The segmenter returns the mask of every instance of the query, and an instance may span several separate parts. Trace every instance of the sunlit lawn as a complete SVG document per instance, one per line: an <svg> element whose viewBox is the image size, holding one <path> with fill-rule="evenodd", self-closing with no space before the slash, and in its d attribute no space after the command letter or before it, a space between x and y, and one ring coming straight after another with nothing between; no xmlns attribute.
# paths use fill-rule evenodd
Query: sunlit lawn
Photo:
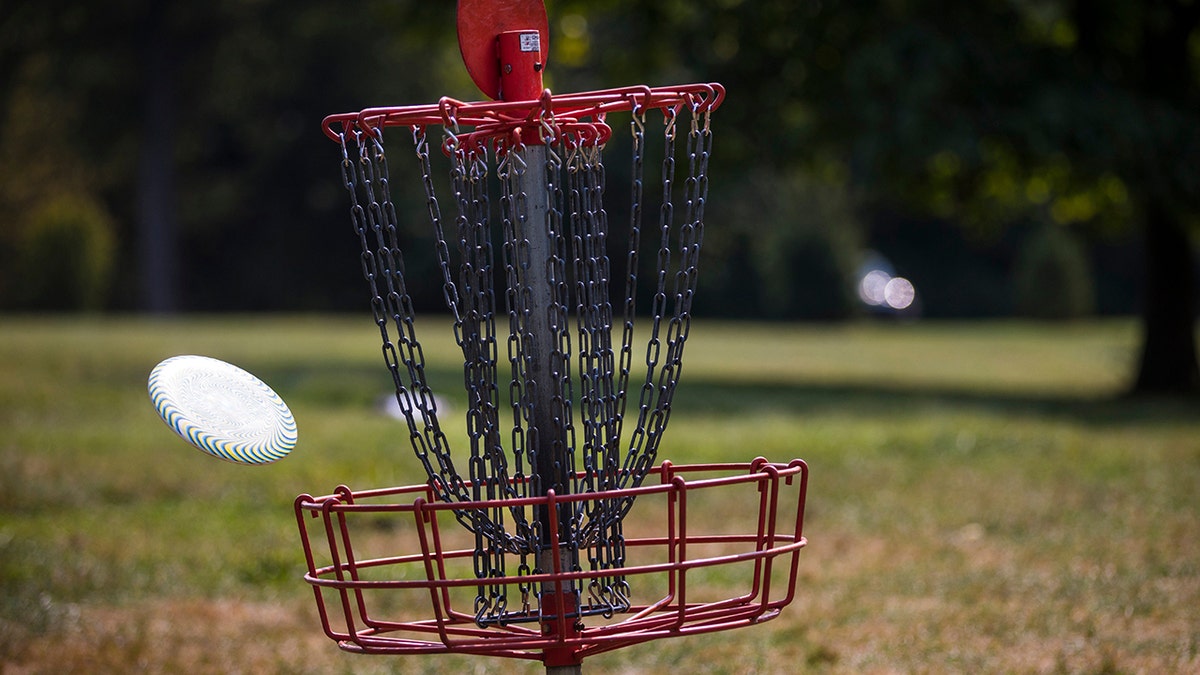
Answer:
<svg viewBox="0 0 1200 675"><path fill-rule="evenodd" d="M1138 342L1134 324L1122 321L1050 325L1003 322L829 325L699 323L693 325L680 391L660 457L680 463L805 458L812 472L799 596L782 617L758 627L633 647L585 661L584 672L1025 672L1051 673L1200 672L1200 406L1195 401L1122 399ZM367 657L344 654L320 632L290 506L297 493L411 484L423 478L397 424L377 411L389 384L370 319L314 316L177 319L0 319L0 672L503 672L541 672L541 664L462 657ZM157 361L184 352L227 359L259 375L289 401L300 425L301 442L293 456L273 466L245 468L210 459L177 439L157 418L146 395L145 376ZM454 407L460 370L449 334L436 323L420 326L435 382Z"/></svg>

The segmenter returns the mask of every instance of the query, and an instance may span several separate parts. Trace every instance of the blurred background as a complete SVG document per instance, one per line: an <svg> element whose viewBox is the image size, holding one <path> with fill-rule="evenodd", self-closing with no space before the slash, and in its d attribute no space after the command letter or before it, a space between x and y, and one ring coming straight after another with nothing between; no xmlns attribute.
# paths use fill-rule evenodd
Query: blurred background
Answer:
<svg viewBox="0 0 1200 675"><path fill-rule="evenodd" d="M841 321L869 315L891 319L1008 317L1065 320L1101 315L1138 315L1144 332L1134 391L1196 391L1196 234L1200 219L1200 3L1187 0L810 0L550 0L551 57L545 84L560 93L626 85L720 81L730 93L716 120L710 215L697 314L708 317ZM458 58L453 1L366 0L352 4L298 0L215 0L211 2L11 0L0 6L0 306L8 312L365 312L367 307L335 146L319 130L324 115L368 107L480 98ZM413 250L430 250L419 193L409 209ZM440 283L414 289L419 308L440 305ZM418 256L408 262L415 277L425 265Z"/></svg>

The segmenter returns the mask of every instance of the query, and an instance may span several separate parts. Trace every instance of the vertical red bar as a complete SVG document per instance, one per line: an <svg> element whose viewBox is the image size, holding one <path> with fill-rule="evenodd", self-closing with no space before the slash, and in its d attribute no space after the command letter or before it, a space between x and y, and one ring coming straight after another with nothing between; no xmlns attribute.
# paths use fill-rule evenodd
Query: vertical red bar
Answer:
<svg viewBox="0 0 1200 675"><path fill-rule="evenodd" d="M578 638L580 625L577 602L573 591L575 582L564 583L562 576L572 570L573 566L568 566L562 555L561 541L559 536L558 508L555 492L549 489L546 496L549 519L550 547L542 555L543 560L549 559L549 570L542 570L553 574L553 580L542 584L541 610L544 617L540 626L544 636L558 638L558 646L544 647L542 659L548 673L578 673L582 662L576 645L564 645L563 640ZM543 561L542 566L548 567Z"/></svg>

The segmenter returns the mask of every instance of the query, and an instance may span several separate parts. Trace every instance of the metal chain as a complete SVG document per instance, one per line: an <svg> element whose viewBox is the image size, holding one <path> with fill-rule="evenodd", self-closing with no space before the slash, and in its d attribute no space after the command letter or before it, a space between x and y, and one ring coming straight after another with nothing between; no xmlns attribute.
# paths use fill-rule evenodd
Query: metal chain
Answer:
<svg viewBox="0 0 1200 675"><path fill-rule="evenodd" d="M470 497L476 500L497 498L506 481L503 453L495 433L495 360L494 339L480 339L478 326L489 326L493 313L488 295L468 294L466 315L456 310L462 302L449 275L449 258L444 236L440 231L440 218L435 218L435 230L439 231L439 255L443 270L448 305L455 310L455 333L463 350L465 378L471 383L468 422L472 443L470 466L471 486ZM457 519L475 533L476 544L474 556L476 574L481 579L503 575L505 538L503 510L494 508L491 513L464 510L456 511ZM459 248L464 262L461 289L472 289L472 262L485 276L490 268L490 250L484 229L484 246L477 246L480 222L486 229L486 218L472 223L461 218L456 221L460 231ZM479 587L477 609L480 622L503 614L506 605L502 586ZM439 213L428 168L428 152L423 129L414 129L414 145L425 174L423 182L427 187L427 199L431 214ZM472 189L466 199L486 204L486 194L479 191L481 167L486 169L486 162L474 161L472 165ZM438 464L454 472L448 444L444 440L434 445ZM463 501L467 493L465 486L456 472L444 484ZM465 176L462 163L456 163L454 176ZM411 324L411 308L405 311L406 321ZM484 335L494 336L494 324ZM474 288L487 288L475 282Z"/></svg>
<svg viewBox="0 0 1200 675"><path fill-rule="evenodd" d="M460 316L454 323L455 336L464 356L464 380L468 396L466 422L470 446L469 470L472 500L478 501L499 499L502 491L497 489L498 483L506 482L507 469L500 451L500 461L496 463L496 423L494 305L489 283L481 283L490 276L492 260L487 218L488 200L486 187L487 169L486 155L476 148L456 148L452 156L452 185L458 204L456 226L459 261ZM503 509L494 508L487 511L475 510L475 548L473 554L476 577L480 579L503 575L504 567L503 547L486 535L488 529L502 530L504 526ZM502 586L479 586L476 601L476 621L484 624L504 611L505 601Z"/></svg>
<svg viewBox="0 0 1200 675"><path fill-rule="evenodd" d="M604 574L574 588L581 613L610 614L630 608L629 584L621 573L626 559L623 519L633 498L602 498L609 491L640 485L653 465L670 414L689 330L708 191L707 173L712 140L709 111L694 98L687 104L663 108L661 186L647 338L644 343L645 373L634 375L635 330L642 259L647 111L635 103L630 123L632 185L624 279L614 279L610 260L602 136L584 134L546 114L540 119L538 156L517 137L496 145L460 131L452 106L445 111L441 148L450 160L449 182L457 215L448 229L437 197L426 127L411 127L446 307L453 319L454 338L462 351L469 450L465 478L454 462L426 376L424 354L417 339L381 128L348 130L341 137L343 183L351 196L351 223L361 245L360 263L381 337L383 355L406 420L410 441L436 496L447 503L487 501L488 507L455 510L456 519L475 535L473 563L478 580L474 618L481 625L536 618L535 584L518 582L519 599L510 607L507 586L486 580L505 577L508 555L518 555L517 577L544 572L538 544L550 541L546 518L505 504L509 500L555 493L594 493L601 498L561 505L559 538L573 570L581 561ZM489 187L492 163L500 189L498 229L494 224ZM637 418L627 424L626 409L635 381ZM530 236L537 236L545 253L531 254ZM624 297L613 301L612 292L623 285ZM685 135L679 163L677 135ZM526 186L537 189L536 205Z"/></svg>
<svg viewBox="0 0 1200 675"><path fill-rule="evenodd" d="M525 375L523 355L526 351L524 340L529 322L526 294L521 289L519 270L527 269L531 263L528 248L517 235L526 227L526 195L519 189L527 168L522 149L517 147L504 154L499 161L497 173L501 180L502 246L502 256L505 272L505 306L509 319L509 332L506 344L510 373L509 392L510 410L512 415L510 451L514 461L512 481L519 497L528 497L532 478L533 457L525 431L528 416L521 405L526 399ZM527 541L536 541L538 533L532 529L537 525L519 518L517 535Z"/></svg>
<svg viewBox="0 0 1200 675"><path fill-rule="evenodd" d="M607 215L603 205L604 177L601 147L593 143L572 148L568 163L569 191L568 210L571 215L572 256L574 260L580 391L580 417L584 432L582 452L584 471L577 491L602 494L615 485L620 451L620 410L625 391L615 383L614 349L612 344L613 312L610 296L610 265L607 253ZM604 570L615 569L618 560L623 560L623 540L620 536L619 500L598 499L577 510L573 527L579 544L586 546L588 561L593 569ZM608 616L624 608L614 588L621 578L605 576L593 579L588 585L589 606Z"/></svg>
<svg viewBox="0 0 1200 675"><path fill-rule="evenodd" d="M673 108L665 108L664 112L664 155L662 163L662 201L659 220L659 245L656 262L656 288L651 307L651 334L645 351L646 375L640 391L638 419L623 466L621 486L625 487L627 479L637 486L648 471L656 455L659 431L662 427L663 412L661 407L669 380L662 380L659 371L662 360L661 330L667 306L666 282L671 266L671 234L674 217L674 204L672 198L675 174L675 132L677 113Z"/></svg>
<svg viewBox="0 0 1200 675"><path fill-rule="evenodd" d="M397 244L395 213L388 192L387 166L379 129L369 135L362 130L341 137L343 178L351 199L351 221L361 245L360 263L370 291L373 316L380 331L385 364L392 376L399 404L405 414L411 444L435 486L445 486L454 471L439 460L439 469L435 470L430 459L431 452L448 446L437 422L435 402L424 378L424 358L413 330L411 301L404 284L403 257ZM399 346L391 339L388 321L394 321Z"/></svg>
<svg viewBox="0 0 1200 675"><path fill-rule="evenodd" d="M573 486L575 441L572 409L573 391L571 372L571 358L572 348L568 317L569 309L570 282L567 275L568 237L564 229L563 206L564 197L562 184L563 166L562 154L566 148L562 132L557 132L559 145L547 144L544 172L548 197L546 226L546 235L552 247L550 259L546 263L551 293L549 328L554 340L550 347L549 357L551 382L545 383L552 388L552 413L562 426L549 446L554 460L554 480L552 486L542 486L543 490L551 487L562 494L574 492ZM560 518L565 534L569 534L570 522Z"/></svg>

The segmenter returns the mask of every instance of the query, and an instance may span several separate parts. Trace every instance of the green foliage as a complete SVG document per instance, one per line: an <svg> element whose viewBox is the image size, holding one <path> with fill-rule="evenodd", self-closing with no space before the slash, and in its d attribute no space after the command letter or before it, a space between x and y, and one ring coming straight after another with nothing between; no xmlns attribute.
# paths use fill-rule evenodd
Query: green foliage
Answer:
<svg viewBox="0 0 1200 675"><path fill-rule="evenodd" d="M1086 254L1076 237L1064 228L1056 225L1046 225L1034 229L1024 240L1014 267L1014 281L1017 311L1022 315L1042 319L1075 319L1090 315L1095 309L1094 287Z"/></svg>
<svg viewBox="0 0 1200 675"><path fill-rule="evenodd" d="M9 87L0 97L4 122L0 130L0 212L4 220L0 233L0 308L69 310L105 308L118 261L118 225L101 199L103 183L100 170L76 144L78 139L74 134L81 112L71 106L71 96L54 83L55 61L41 52L14 66Z"/></svg>
<svg viewBox="0 0 1200 675"><path fill-rule="evenodd" d="M708 279L699 300L722 315L761 316L773 318L842 319L854 314L854 275L862 234L848 194L840 185L816 180L803 173L777 175L767 170L757 170L740 178L731 189L723 190L713 203L710 219L720 226L710 228L704 254L707 258L702 279ZM714 299L703 299L711 291Z"/></svg>
<svg viewBox="0 0 1200 675"><path fill-rule="evenodd" d="M5 304L25 309L72 310L99 310L105 307L114 272L116 245L113 223L106 211L93 200L81 195L60 195L50 198L33 213L24 227L11 272L6 275L11 295Z"/></svg>
<svg viewBox="0 0 1200 675"><path fill-rule="evenodd" d="M911 224L936 219L992 234L1032 219L1049 219L1083 233L1130 228L1148 203L1163 203L1180 222L1197 222L1198 150L1196 3L1021 1L869 0L865 2L566 0L550 3L551 57L546 83L556 91L580 91L639 83L658 85L709 79L725 83L730 95L714 119L713 203L716 207L743 174L758 171L825 181L823 166L844 166L833 192L851 192L868 233L875 231L870 215L903 212ZM114 308L135 308L138 269L137 164L147 118L147 87L167 88L173 104L166 113L177 181L181 304L188 309L361 307L361 286L334 146L317 131L323 115L367 106L432 102L444 94L467 100L478 96L460 64L454 35L454 3L384 0L357 3L353 9L309 0L179 4L137 0L117 3L29 3L0 14L0 210L26 214L30 187L56 181L87 192L110 211L118 240ZM782 248L763 255L746 227L713 217L703 277L720 312L777 316L838 315L836 306L812 311L817 299L838 298L841 242L778 234ZM171 47L160 71L146 55L155 34ZM422 204L402 204L406 231L422 228ZM977 284L991 295L1004 295L1003 285L988 279ZM750 297L749 287L767 289L768 298ZM419 277L428 261L408 260ZM866 234L862 243L893 255ZM916 268L941 264L933 253ZM948 313L979 305L966 299ZM412 179L397 173L394 190ZM6 255L16 245L1 233ZM392 166L407 170L403 151Z"/></svg>

